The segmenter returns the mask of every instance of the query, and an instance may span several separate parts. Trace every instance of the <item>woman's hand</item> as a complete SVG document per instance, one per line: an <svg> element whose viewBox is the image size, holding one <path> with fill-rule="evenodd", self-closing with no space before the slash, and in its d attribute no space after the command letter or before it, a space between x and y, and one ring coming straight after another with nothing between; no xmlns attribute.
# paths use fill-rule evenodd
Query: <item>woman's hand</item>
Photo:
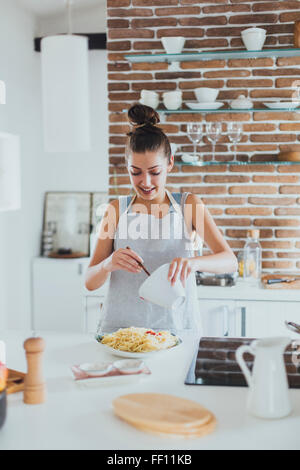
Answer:
<svg viewBox="0 0 300 470"><path fill-rule="evenodd" d="M193 270L192 260L189 258L176 258L171 262L168 275L168 279L171 283L173 286L179 277L181 281L184 287L185 287L186 280Z"/></svg>
<svg viewBox="0 0 300 470"><path fill-rule="evenodd" d="M142 258L136 253L133 250L120 248L112 253L104 262L104 269L108 272L112 272L118 270L123 270L134 273L140 273L142 268L138 264L143 262Z"/></svg>

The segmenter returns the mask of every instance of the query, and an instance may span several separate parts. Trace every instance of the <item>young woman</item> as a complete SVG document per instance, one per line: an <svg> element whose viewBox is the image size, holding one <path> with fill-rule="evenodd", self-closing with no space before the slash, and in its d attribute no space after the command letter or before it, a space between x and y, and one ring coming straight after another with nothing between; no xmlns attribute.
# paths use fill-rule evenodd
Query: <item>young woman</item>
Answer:
<svg viewBox="0 0 300 470"><path fill-rule="evenodd" d="M207 209L197 196L189 193L169 193L166 189L167 176L172 170L174 162L168 138L158 126L159 116L152 108L139 104L130 108L128 115L129 121L133 128L129 135L126 153L126 160L131 183L135 193L133 197L122 196L110 203L101 224L98 241L86 275L86 286L89 291L101 287L110 275L109 289L100 331L107 333L130 326L169 330L175 332L182 330L196 330L200 315L196 294L195 271L218 273L234 272L237 268L237 261L232 251L215 224ZM148 271L152 272L161 265L166 263L170 264L168 276L169 282L174 284L179 278L186 290L186 302L175 311L168 310L140 299L138 293L139 287L147 276L138 263L143 263ZM195 234L201 237L213 254L205 256L194 256L194 242Z"/></svg>

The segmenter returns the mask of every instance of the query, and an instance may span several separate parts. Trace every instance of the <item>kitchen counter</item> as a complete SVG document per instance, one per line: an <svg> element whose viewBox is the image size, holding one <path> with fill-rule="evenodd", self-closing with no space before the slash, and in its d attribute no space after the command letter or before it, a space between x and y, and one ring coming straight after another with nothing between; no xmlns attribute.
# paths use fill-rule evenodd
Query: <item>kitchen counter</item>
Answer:
<svg viewBox="0 0 300 470"><path fill-rule="evenodd" d="M266 301L289 302L300 302L300 290L296 289L284 289L280 288L274 289L267 289L261 286L248 286L242 281L238 281L236 285L231 287L207 286L202 286L204 285L197 286L197 294L199 299L217 299L221 300L226 299L244 300L255 301Z"/></svg>
<svg viewBox="0 0 300 470"><path fill-rule="evenodd" d="M100 385L92 388L80 386L74 382L70 369L70 365L99 360L117 359L105 351L89 335L53 333L46 332L44 336L47 345L44 360L44 375L47 381L48 397L46 404L31 406L23 404L22 392L8 397L8 414L6 423L0 433L0 449L105 449L109 450L124 449L147 449L151 450L166 449L174 450L207 449L299 449L300 405L300 390L290 390L293 409L293 413L285 419L272 421L257 419L246 413L247 388L188 386L184 385L184 380L198 342L194 336L188 335L183 336L184 343L182 347L146 361L153 374L131 384ZM113 413L111 404L112 400L120 395L139 392L167 393L197 401L212 411L218 419L218 426L214 433L203 438L193 439L179 439L159 437L139 431L117 418ZM7 331L0 334L0 338L6 341L8 367L24 371L26 366L23 342L29 335L23 332Z"/></svg>
<svg viewBox="0 0 300 470"><path fill-rule="evenodd" d="M240 300L263 301L273 301L296 302L300 302L300 289L286 289L282 288L272 289L267 289L262 286L248 286L240 279L235 286L229 287L211 286L197 285L197 295L199 299L231 299ZM83 286L83 295L85 296L94 297L105 296L108 289L108 283L105 283L101 288L94 291L89 291Z"/></svg>

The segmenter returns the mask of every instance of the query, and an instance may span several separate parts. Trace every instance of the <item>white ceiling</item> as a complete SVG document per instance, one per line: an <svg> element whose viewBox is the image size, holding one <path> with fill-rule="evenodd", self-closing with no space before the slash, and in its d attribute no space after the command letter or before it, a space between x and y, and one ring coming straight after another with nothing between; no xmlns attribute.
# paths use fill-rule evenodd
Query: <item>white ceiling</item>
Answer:
<svg viewBox="0 0 300 470"><path fill-rule="evenodd" d="M66 0L18 0L20 4L38 16L43 17L55 15L60 13L66 11ZM84 10L93 7L102 6L106 4L106 0L73 0L72 9L80 9Z"/></svg>

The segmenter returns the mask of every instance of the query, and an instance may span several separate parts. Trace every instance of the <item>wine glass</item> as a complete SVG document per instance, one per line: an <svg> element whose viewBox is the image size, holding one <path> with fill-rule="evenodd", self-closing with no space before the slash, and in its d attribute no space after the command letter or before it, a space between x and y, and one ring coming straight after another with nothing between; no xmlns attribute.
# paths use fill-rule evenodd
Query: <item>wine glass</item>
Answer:
<svg viewBox="0 0 300 470"><path fill-rule="evenodd" d="M194 158L196 161L197 153L197 148L196 150L197 144L201 141L203 134L203 125L200 123L188 123L187 128L187 134L189 138L193 143L194 147Z"/></svg>
<svg viewBox="0 0 300 470"><path fill-rule="evenodd" d="M220 138L221 136L222 128L222 124L219 122L210 122L206 124L207 137L212 144L213 150L213 160L215 160L215 148L216 144Z"/></svg>
<svg viewBox="0 0 300 470"><path fill-rule="evenodd" d="M241 141L243 128L242 123L236 122L231 122L229 123L228 124L228 136L230 140L230 141L234 143L234 161L237 161L237 143Z"/></svg>

